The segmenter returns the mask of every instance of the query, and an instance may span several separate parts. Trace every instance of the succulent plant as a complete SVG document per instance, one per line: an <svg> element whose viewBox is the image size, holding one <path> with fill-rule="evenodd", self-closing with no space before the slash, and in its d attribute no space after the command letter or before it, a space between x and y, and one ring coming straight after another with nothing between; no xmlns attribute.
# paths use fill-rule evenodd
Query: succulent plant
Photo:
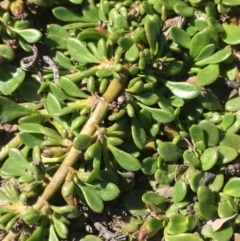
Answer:
<svg viewBox="0 0 240 241"><path fill-rule="evenodd" d="M209 240L220 241L237 240L240 219L239 212L240 183L239 172L240 129L239 60L240 29L238 19L240 0L207 1L199 0L180 1L153 0L143 1L71 0L67 1L23 0L5 0L0 3L0 123L16 125L18 130L11 140L1 146L0 155L1 166L0 173L2 184L0 190L0 229L3 235L2 240L45 240L56 241L64 239L73 240L108 240L104 235L84 231L85 210L95 214L104 213L107 203L122 199L127 214L123 219L124 223L116 235L108 231L111 240L150 240L154 237L168 241L194 241ZM38 16L42 11L49 14L45 24L39 25ZM80 223L81 231L73 237L71 230L75 221ZM94 228L99 231L105 226L98 223ZM145 183L140 183L141 177Z"/></svg>

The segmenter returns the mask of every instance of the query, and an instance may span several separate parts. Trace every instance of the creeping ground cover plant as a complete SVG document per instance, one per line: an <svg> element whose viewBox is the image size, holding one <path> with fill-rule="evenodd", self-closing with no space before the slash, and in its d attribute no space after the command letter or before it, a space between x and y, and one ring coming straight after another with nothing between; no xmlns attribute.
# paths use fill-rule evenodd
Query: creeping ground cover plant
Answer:
<svg viewBox="0 0 240 241"><path fill-rule="evenodd" d="M4 241L60 241L64 240L91 241L113 241L117 240L136 241L154 240L177 241L240 241L240 94L239 90L240 84L240 0L150 0L146 1L128 0L2 0L0 4L0 184L0 239Z"/></svg>

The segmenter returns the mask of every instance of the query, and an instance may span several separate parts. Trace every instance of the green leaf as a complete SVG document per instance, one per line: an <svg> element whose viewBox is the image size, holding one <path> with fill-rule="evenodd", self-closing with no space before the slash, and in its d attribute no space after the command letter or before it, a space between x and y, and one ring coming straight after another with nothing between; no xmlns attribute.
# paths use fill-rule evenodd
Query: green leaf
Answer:
<svg viewBox="0 0 240 241"><path fill-rule="evenodd" d="M146 142L146 134L144 129L141 124L136 117L135 115L132 119L131 117L131 130L133 139L136 146L140 149L141 149L145 146Z"/></svg>
<svg viewBox="0 0 240 241"><path fill-rule="evenodd" d="M213 240L222 241L226 241L231 240L231 238L233 235L233 231L232 222L230 221L224 222L220 229L216 230L218 231L213 231L213 226L208 224L207 223L204 227L203 225L201 233L204 237L211 238Z"/></svg>
<svg viewBox="0 0 240 241"><path fill-rule="evenodd" d="M183 152L178 146L174 144L169 142L165 142L159 141L158 143L158 147L157 149L159 154L165 161L170 162L175 162L181 157Z"/></svg>
<svg viewBox="0 0 240 241"><path fill-rule="evenodd" d="M183 17L191 17L193 15L194 9L184 2L180 2L174 5L174 11L178 14Z"/></svg>
<svg viewBox="0 0 240 241"><path fill-rule="evenodd" d="M37 134L31 133L20 132L19 135L20 138L23 143L24 144L29 147L32 148L35 146L39 145L39 147L44 140L43 136L41 134Z"/></svg>
<svg viewBox="0 0 240 241"><path fill-rule="evenodd" d="M187 193L187 186L184 181L180 180L179 180L174 184L173 195L173 200L175 203L180 202L184 199Z"/></svg>
<svg viewBox="0 0 240 241"><path fill-rule="evenodd" d="M65 22L75 22L86 21L90 20L86 18L81 16L81 14L75 12L68 8L60 6L53 9L53 15L58 19Z"/></svg>
<svg viewBox="0 0 240 241"><path fill-rule="evenodd" d="M198 157L197 157L195 153L188 150L185 150L183 154L184 163L185 161L189 166L189 164L195 167L199 167L200 162Z"/></svg>
<svg viewBox="0 0 240 241"><path fill-rule="evenodd" d="M144 24L144 28L146 35L147 40L149 44L150 50L152 56L156 55L159 50L159 40L160 36L159 32L160 26L160 20L158 15L156 14L154 14L147 19L146 20Z"/></svg>
<svg viewBox="0 0 240 241"><path fill-rule="evenodd" d="M240 178L236 177L234 177L230 179L227 183L223 189L223 193L230 196L234 197L238 197L239 199L240 195Z"/></svg>
<svg viewBox="0 0 240 241"><path fill-rule="evenodd" d="M218 32L223 32L223 27L222 26L216 18L212 17L208 17L207 21L209 26L216 29Z"/></svg>
<svg viewBox="0 0 240 241"><path fill-rule="evenodd" d="M69 69L76 70L76 66L75 66L71 63L70 59L65 56L62 52L57 51L56 54L56 55L55 59L58 64L62 67L66 69Z"/></svg>
<svg viewBox="0 0 240 241"><path fill-rule="evenodd" d="M118 196L120 193L120 191L117 185L113 183L110 183L102 181L95 181L91 183L96 189L92 190L95 192L100 196L103 201L109 201L113 200L118 197Z"/></svg>
<svg viewBox="0 0 240 241"><path fill-rule="evenodd" d="M148 191L145 189L133 189L125 195L124 200L124 205L125 207L132 215L137 216L144 217L147 213L147 209L145 204L142 200L142 195Z"/></svg>
<svg viewBox="0 0 240 241"><path fill-rule="evenodd" d="M145 203L149 205L153 204L154 205L159 205L165 202L166 200L166 198L155 193L151 192L146 192L148 193L144 193L142 196L142 201Z"/></svg>
<svg viewBox="0 0 240 241"><path fill-rule="evenodd" d="M229 58L232 54L231 49L227 48L226 48L219 50L219 51L212 55L195 63L196 66L203 66L209 64L216 64L224 61Z"/></svg>
<svg viewBox="0 0 240 241"><path fill-rule="evenodd" d="M16 33L20 36L29 43L34 43L38 42L41 38L42 37L42 33L39 31L35 29L19 29L11 28L12 31Z"/></svg>
<svg viewBox="0 0 240 241"><path fill-rule="evenodd" d="M64 76L60 78L60 85L61 87L69 96L83 98L87 98L88 96L88 95L81 91L77 85L72 81L66 77L65 78Z"/></svg>
<svg viewBox="0 0 240 241"><path fill-rule="evenodd" d="M221 3L222 4L228 6L236 6L240 5L240 1L238 0L222 0Z"/></svg>
<svg viewBox="0 0 240 241"><path fill-rule="evenodd" d="M42 126L42 125L35 123L23 123L18 126L18 129L23 132L32 133L43 134L43 135L51 137L57 140L61 140L61 138L60 136L54 129Z"/></svg>
<svg viewBox="0 0 240 241"><path fill-rule="evenodd" d="M224 30L222 33L222 40L226 43L232 45L236 45L240 43L239 34L240 36L240 27L235 25L231 25L224 23L223 22L222 26Z"/></svg>
<svg viewBox="0 0 240 241"><path fill-rule="evenodd" d="M18 90L21 96L24 100L29 102L40 101L41 97L41 96L37 94L40 85L32 80L30 81L23 81Z"/></svg>
<svg viewBox="0 0 240 241"><path fill-rule="evenodd" d="M170 236L167 236L165 237L166 241L187 241L185 240L190 241L204 241L199 235L188 233L183 233L179 234Z"/></svg>
<svg viewBox="0 0 240 241"><path fill-rule="evenodd" d="M214 44L210 44L206 46L199 52L199 54L195 57L195 61L198 61L206 58L212 55L215 51L215 46Z"/></svg>
<svg viewBox="0 0 240 241"><path fill-rule="evenodd" d="M171 61L173 62L168 62L168 64L161 69L156 72L162 75L167 76L172 78L172 76L174 76L178 74L182 71L183 66L183 62L181 61Z"/></svg>
<svg viewBox="0 0 240 241"><path fill-rule="evenodd" d="M90 52L82 42L74 38L69 38L67 42L68 48L68 50L72 58L80 63L101 63L101 61L93 55Z"/></svg>
<svg viewBox="0 0 240 241"><path fill-rule="evenodd" d="M199 126L194 124L190 127L189 132L193 142L195 143L195 146L196 148L202 150L200 151L204 151L205 149L204 134L203 129Z"/></svg>
<svg viewBox="0 0 240 241"><path fill-rule="evenodd" d="M4 163L1 169L1 172L5 175L13 177L25 176L29 170L30 171L31 171L31 167L28 161L25 157L21 152L21 151L15 148L11 148L9 151L9 157Z"/></svg>
<svg viewBox="0 0 240 241"><path fill-rule="evenodd" d="M175 42L179 45L183 47L188 49L190 48L191 40L191 39L187 33L182 29L178 27L174 26L173 25L170 29L169 33L171 38L172 38L174 42Z"/></svg>
<svg viewBox="0 0 240 241"><path fill-rule="evenodd" d="M198 72L197 77L196 79L198 84L202 86L209 85L213 83L219 76L220 71L219 69L219 65L215 64L210 64Z"/></svg>
<svg viewBox="0 0 240 241"><path fill-rule="evenodd" d="M191 41L190 48L190 56L194 57L198 56L198 55L203 49L204 48L208 45L212 43L211 39L210 39L208 34L207 31L202 31L194 35L194 36Z"/></svg>
<svg viewBox="0 0 240 241"><path fill-rule="evenodd" d="M240 110L240 97L238 96L234 96L234 97L228 100L227 101L225 105L225 109L228 111L233 112Z"/></svg>
<svg viewBox="0 0 240 241"><path fill-rule="evenodd" d="M0 92L5 95L9 95L13 93L21 84L24 80L25 76L25 72L20 68L16 68L15 66L6 65L2 65L1 67L0 65Z"/></svg>
<svg viewBox="0 0 240 241"><path fill-rule="evenodd" d="M236 118L236 116L231 113L226 113L223 117L221 124L222 129L225 133L226 132L228 128L232 126L236 120L235 116Z"/></svg>
<svg viewBox="0 0 240 241"><path fill-rule="evenodd" d="M219 142L220 146L227 146L232 148L236 150L237 151L239 151L240 149L240 136L238 134L228 133L228 132L224 134L221 137L220 144Z"/></svg>
<svg viewBox="0 0 240 241"><path fill-rule="evenodd" d="M201 90L200 87L197 86L193 84L185 82L178 82L168 81L167 80L166 85L174 95L183 99L192 99L196 97L200 94Z"/></svg>
<svg viewBox="0 0 240 241"><path fill-rule="evenodd" d="M130 62L133 62L137 60L139 56L139 50L136 44L135 43L126 51L125 56L126 60Z"/></svg>
<svg viewBox="0 0 240 241"><path fill-rule="evenodd" d="M19 117L32 114L34 111L32 110L17 104L7 98L3 97L0 96L0 123L4 123L9 122Z"/></svg>
<svg viewBox="0 0 240 241"><path fill-rule="evenodd" d="M201 165L201 169L204 171L208 171L209 170L216 164L218 157L218 152L217 148L213 147L214 148L207 148L203 153L200 158Z"/></svg>
<svg viewBox="0 0 240 241"><path fill-rule="evenodd" d="M160 184L165 185L167 185L173 182L174 180L175 173L176 169L176 165L169 165L165 163L161 162L160 166L157 170L154 175L155 180Z"/></svg>
<svg viewBox="0 0 240 241"><path fill-rule="evenodd" d="M150 92L144 92L144 93L136 95L134 95L134 99L135 98L141 102L146 105L152 105L156 104L159 99L158 95L154 94L156 93Z"/></svg>
<svg viewBox="0 0 240 241"><path fill-rule="evenodd" d="M68 0L71 2L75 4L80 4L84 1L82 0Z"/></svg>
<svg viewBox="0 0 240 241"><path fill-rule="evenodd" d="M169 235L170 234L178 234L185 233L187 231L186 220L185 216L181 214L175 214L171 216L170 216L168 225L167 225L166 229Z"/></svg>
<svg viewBox="0 0 240 241"><path fill-rule="evenodd" d="M49 114L54 115L60 112L62 108L60 103L56 97L57 96L53 95L50 91L47 96L47 99L46 104L47 110Z"/></svg>
<svg viewBox="0 0 240 241"><path fill-rule="evenodd" d="M7 63L11 61L15 58L15 53L11 46L4 44L0 44L0 55L3 59L3 63Z"/></svg>
<svg viewBox="0 0 240 241"><path fill-rule="evenodd" d="M210 111L217 110L223 110L223 108L218 97L215 93L214 94L210 88L204 90L204 94L203 95L199 95L199 97L198 97L202 106L208 110L212 110Z"/></svg>
<svg viewBox="0 0 240 241"><path fill-rule="evenodd" d="M48 33L44 41L45 41L46 44L52 47L59 49L67 49L67 40L70 36L68 32L63 28L59 25L55 24L51 24L47 26L48 32Z"/></svg>
<svg viewBox="0 0 240 241"><path fill-rule="evenodd" d="M74 148L76 148L78 150L83 151L85 150L90 146L94 139L94 137L92 136L81 134L77 136L74 140L73 144Z"/></svg>
<svg viewBox="0 0 240 241"><path fill-rule="evenodd" d="M130 154L121 150L116 147L112 145L108 144L108 146L117 162L122 168L128 171L137 171L141 169L141 165L137 158L136 158Z"/></svg>
<svg viewBox="0 0 240 241"><path fill-rule="evenodd" d="M94 235L88 235L84 236L84 237L79 240L81 241L102 241L102 239ZM77 0L73 0L75 1Z"/></svg>
<svg viewBox="0 0 240 241"><path fill-rule="evenodd" d="M81 190L83 193L85 199L88 205L94 212L101 213L103 211L104 205L102 200L99 196L98 194L97 194L92 190L91 189L81 185L78 185Z"/></svg>
<svg viewBox="0 0 240 241"><path fill-rule="evenodd" d="M98 15L98 7L95 6L95 4L84 4L82 7L82 14L84 18L85 16L85 19L89 19L85 22L96 22L96 27L97 25L97 23L100 19Z"/></svg>
<svg viewBox="0 0 240 241"><path fill-rule="evenodd" d="M121 37L117 40L119 41L117 42L120 47L124 49L129 49L134 43L133 39L129 37L127 37L123 36L125 37Z"/></svg>
<svg viewBox="0 0 240 241"><path fill-rule="evenodd" d="M154 108L149 107L142 104L138 102L138 105L144 109L145 109L151 113L152 117L152 118L161 123L168 123L174 120L175 118L175 116L171 113L160 109Z"/></svg>
<svg viewBox="0 0 240 241"><path fill-rule="evenodd" d="M147 175L152 175L156 172L157 168L157 158L155 157L148 157L144 159L142 163L142 172Z"/></svg>
<svg viewBox="0 0 240 241"><path fill-rule="evenodd" d="M218 144L220 137L218 128L210 121L208 120L202 120L198 125L202 128L204 132L205 142L207 147L212 146L216 146Z"/></svg>
<svg viewBox="0 0 240 241"><path fill-rule="evenodd" d="M207 204L203 202L195 202L194 208L195 208L197 216L198 217L202 219L210 220L214 216L217 211L217 207L213 205Z"/></svg>
<svg viewBox="0 0 240 241"><path fill-rule="evenodd" d="M204 185L203 185L199 187L197 191L197 195L199 202L205 203L207 204L214 205L215 203L215 197L213 193L210 188Z"/></svg>
<svg viewBox="0 0 240 241"><path fill-rule="evenodd" d="M128 22L126 18L122 15L119 14L119 16L118 14L114 20L114 28L122 30L125 30L129 29Z"/></svg>

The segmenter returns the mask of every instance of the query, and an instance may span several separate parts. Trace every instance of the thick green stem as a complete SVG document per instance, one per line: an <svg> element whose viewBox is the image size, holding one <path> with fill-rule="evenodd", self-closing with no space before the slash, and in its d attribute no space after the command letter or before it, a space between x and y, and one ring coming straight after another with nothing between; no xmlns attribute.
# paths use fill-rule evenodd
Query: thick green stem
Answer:
<svg viewBox="0 0 240 241"><path fill-rule="evenodd" d="M66 157L57 171L52 178L50 182L46 187L43 193L38 199L37 203L32 207L35 209L40 209L45 203L47 201L53 196L60 187L65 179L69 171L69 168L75 165L79 157L80 151L76 149L72 146ZM81 134L92 135L96 129L96 124L98 125L102 121L106 114L108 110L108 104L106 101L100 100L98 104L93 113L85 125L80 133Z"/></svg>
<svg viewBox="0 0 240 241"><path fill-rule="evenodd" d="M123 84L127 81L129 65L124 63L121 73L122 79L121 83L115 80L111 81L111 82L106 91L103 95L104 99L99 101L97 105L89 119L79 134L91 135L95 132L97 124L98 126L104 118L108 110L108 103L114 100L119 94L123 88ZM60 187L65 179L69 171L69 168L74 166L77 162L81 152L73 147L71 148L61 165L57 171L52 178L50 182L46 187L42 195L38 198L37 202L33 206L34 209L39 209L43 207L46 202L53 196Z"/></svg>
<svg viewBox="0 0 240 241"><path fill-rule="evenodd" d="M15 148L19 146L22 143L20 139L19 135L16 135L12 140L7 143L7 145L3 146L0 151L0 161L3 161L8 155L9 151L11 148Z"/></svg>
<svg viewBox="0 0 240 241"><path fill-rule="evenodd" d="M117 96L122 89L122 87L123 85L118 81L114 79L113 79L111 83L108 87L106 91L103 95L104 99L108 102L112 102Z"/></svg>

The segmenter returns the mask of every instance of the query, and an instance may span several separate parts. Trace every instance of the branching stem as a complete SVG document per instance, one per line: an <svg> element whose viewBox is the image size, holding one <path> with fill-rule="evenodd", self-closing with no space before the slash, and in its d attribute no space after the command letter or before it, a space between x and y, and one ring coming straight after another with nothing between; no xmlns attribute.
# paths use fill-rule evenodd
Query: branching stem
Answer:
<svg viewBox="0 0 240 241"><path fill-rule="evenodd" d="M74 166L77 163L80 153L81 152L73 147L72 146L66 157L57 171L52 178L50 182L46 187L43 193L38 199L36 203L33 206L34 209L41 209L44 205L56 192L60 187L65 179L69 171L69 168ZM92 135L94 132L96 128L96 124L100 124L101 120L102 121L106 114L108 110L108 104L105 100L100 100L97 106L89 119L81 131L80 134Z"/></svg>

